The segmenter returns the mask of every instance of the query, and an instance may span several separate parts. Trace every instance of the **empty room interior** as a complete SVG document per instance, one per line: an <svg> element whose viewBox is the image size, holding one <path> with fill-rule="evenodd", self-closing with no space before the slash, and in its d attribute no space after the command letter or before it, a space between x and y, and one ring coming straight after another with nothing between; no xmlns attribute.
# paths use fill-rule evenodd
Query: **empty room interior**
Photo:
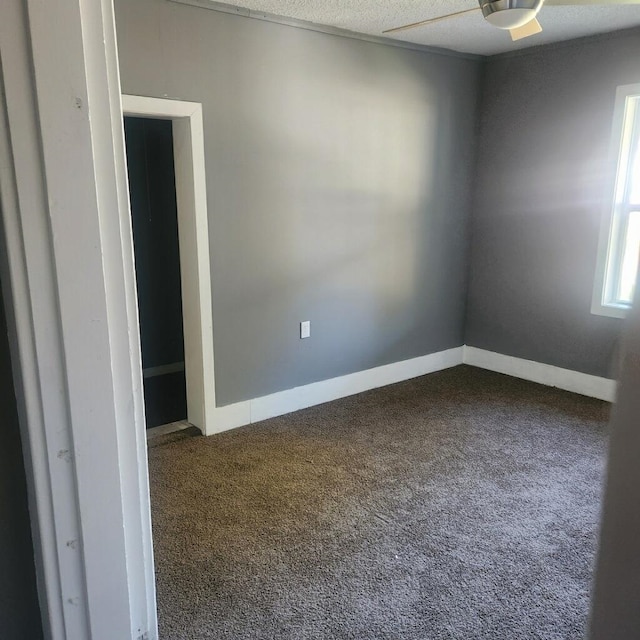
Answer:
<svg viewBox="0 0 640 640"><path fill-rule="evenodd" d="M113 421L118 434L135 431L143 444L138 451L114 445L114 455L129 456L142 481L142 518L150 521L153 551L139 553L153 578L150 588L126 578L129 612L151 601L150 621L131 625L133 640L261 639L556 640L640 638L638 559L638 495L631 507L616 503L638 479L622 462L639 453L637 429L623 442L625 410L637 424L638 346L631 322L640 244L640 3L441 0L434 2L355 0L340 3L243 0L226 4L201 0L114 0L121 107L116 111L129 203L118 231L131 258L119 265L135 301L119 334L133 340L133 381L121 392L144 401L144 419ZM42 497L31 418L12 244L8 182L3 182L3 247L2 402L7 446L2 450L0 636L5 640L111 638L96 616L77 632L73 596L63 596L58 628L48 580L64 573L67 554L86 538L65 533L54 489L52 510L61 542L54 570L43 553ZM71 447L51 445L50 464L72 469L81 532L87 505L100 499L82 484L82 437ZM11 71L5 61L5 128L19 197L21 181ZM81 265L57 272L62 343L67 339L64 290ZM88 603L100 570L82 555ZM64 352L69 379L95 375ZM118 528L98 510L94 522L104 533ZM62 252L51 217L52 265ZM42 83L34 44L34 87ZM617 408L622 374L628 401ZM44 174L49 143L43 123ZM69 401L70 434L75 420L73 399ZM35 309L39 285L30 279ZM81 400L91 417L91 396Z"/></svg>

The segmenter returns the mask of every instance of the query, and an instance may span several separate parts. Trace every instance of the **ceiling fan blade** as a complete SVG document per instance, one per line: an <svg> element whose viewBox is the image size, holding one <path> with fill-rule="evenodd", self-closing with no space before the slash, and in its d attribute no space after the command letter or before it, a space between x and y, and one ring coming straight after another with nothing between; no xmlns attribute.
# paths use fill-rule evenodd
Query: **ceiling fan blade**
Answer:
<svg viewBox="0 0 640 640"><path fill-rule="evenodd" d="M545 0L544 5L547 6L600 6L623 5L640 5L640 0Z"/></svg>
<svg viewBox="0 0 640 640"><path fill-rule="evenodd" d="M453 13L447 15L425 20L397 27L383 31L383 33L392 33L410 29L434 23L470 13L480 11L480 7L475 7L475 8Z"/></svg>
<svg viewBox="0 0 640 640"><path fill-rule="evenodd" d="M509 31L513 42L536 34L542 32L542 27L536 18L534 18L523 26L508 30Z"/></svg>

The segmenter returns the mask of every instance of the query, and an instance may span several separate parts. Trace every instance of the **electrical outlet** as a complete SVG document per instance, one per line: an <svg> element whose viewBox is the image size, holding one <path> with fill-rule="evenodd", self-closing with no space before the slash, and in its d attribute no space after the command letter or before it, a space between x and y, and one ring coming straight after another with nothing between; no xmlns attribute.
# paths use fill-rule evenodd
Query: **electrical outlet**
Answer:
<svg viewBox="0 0 640 640"><path fill-rule="evenodd" d="M311 334L311 332L310 321L304 321L300 323L300 338L302 339L309 338Z"/></svg>

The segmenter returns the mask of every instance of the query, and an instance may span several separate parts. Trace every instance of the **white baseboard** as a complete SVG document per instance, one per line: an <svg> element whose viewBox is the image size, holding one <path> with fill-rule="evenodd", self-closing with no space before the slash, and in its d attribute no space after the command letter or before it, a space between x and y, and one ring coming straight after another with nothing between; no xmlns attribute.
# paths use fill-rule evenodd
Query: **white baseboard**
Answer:
<svg viewBox="0 0 640 640"><path fill-rule="evenodd" d="M343 376L302 386L254 399L216 408L214 413L213 428L209 435L313 406L373 389L460 365L463 361L463 346Z"/></svg>
<svg viewBox="0 0 640 640"><path fill-rule="evenodd" d="M463 363L610 402L615 400L616 382L612 380L467 346L463 346L432 354L290 389L250 400L215 408L212 430L205 435L211 435L256 422L377 388L453 367Z"/></svg>
<svg viewBox="0 0 640 640"><path fill-rule="evenodd" d="M615 401L617 382L613 380L582 373L546 364L505 355L469 346L463 346L463 362L469 365L501 373L549 386L555 387L582 395L611 402Z"/></svg>

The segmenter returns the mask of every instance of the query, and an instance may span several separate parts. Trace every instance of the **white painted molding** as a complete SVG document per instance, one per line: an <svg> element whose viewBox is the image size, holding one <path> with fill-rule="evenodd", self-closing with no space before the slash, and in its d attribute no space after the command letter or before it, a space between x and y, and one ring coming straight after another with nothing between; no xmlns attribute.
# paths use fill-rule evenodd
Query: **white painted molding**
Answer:
<svg viewBox="0 0 640 640"><path fill-rule="evenodd" d="M188 421L207 435L215 432L213 424L216 405L211 277L207 205L202 104L193 102L133 95L122 95L123 115L166 119L172 122L182 294L182 305ZM135 274L132 270L125 275L134 284Z"/></svg>
<svg viewBox="0 0 640 640"><path fill-rule="evenodd" d="M205 435L211 435L327 402L446 369L462 364L466 364L610 402L615 401L616 381L492 352L465 345L444 351L286 390L265 396L221 407L216 407L213 419L213 429Z"/></svg>
<svg viewBox="0 0 640 640"><path fill-rule="evenodd" d="M0 140L0 210L7 248L0 262L8 312L21 427L25 449L37 577L44 632L46 640L87 639L158 640L140 354L135 287L126 273L133 273L131 228L129 223L122 116L112 0L48 3L37 0L4 0L0 4Z"/></svg>
<svg viewBox="0 0 640 640"><path fill-rule="evenodd" d="M463 360L463 347L455 348L327 380L314 383L231 405L216 408L214 421L216 433L281 415L384 386L460 365Z"/></svg>
<svg viewBox="0 0 640 640"><path fill-rule="evenodd" d="M201 112L201 104L199 103L163 98L124 94L122 96L122 107L124 115L163 119L190 118L198 112Z"/></svg>
<svg viewBox="0 0 640 640"><path fill-rule="evenodd" d="M466 364L519 378L583 395L611 402L615 401L617 382L613 380L582 373L550 365L501 354L465 345L463 352L463 362Z"/></svg>
<svg viewBox="0 0 640 640"><path fill-rule="evenodd" d="M606 191L609 196L606 201L602 213L591 309L592 314L623 319L629 314L630 305L616 302L620 246L619 239L623 217L621 206L617 196L618 182L624 178L618 174L625 162L624 158L633 142L624 135L626 114L629 105L628 100L640 97L640 83L617 86L611 135L608 166L605 176Z"/></svg>
<svg viewBox="0 0 640 640"><path fill-rule="evenodd" d="M221 407L216 407L213 415L212 430L205 435L211 435L327 402L464 364L504 374L614 403L616 392L616 381L536 362L496 353L465 345L440 352L286 390L265 396Z"/></svg>

